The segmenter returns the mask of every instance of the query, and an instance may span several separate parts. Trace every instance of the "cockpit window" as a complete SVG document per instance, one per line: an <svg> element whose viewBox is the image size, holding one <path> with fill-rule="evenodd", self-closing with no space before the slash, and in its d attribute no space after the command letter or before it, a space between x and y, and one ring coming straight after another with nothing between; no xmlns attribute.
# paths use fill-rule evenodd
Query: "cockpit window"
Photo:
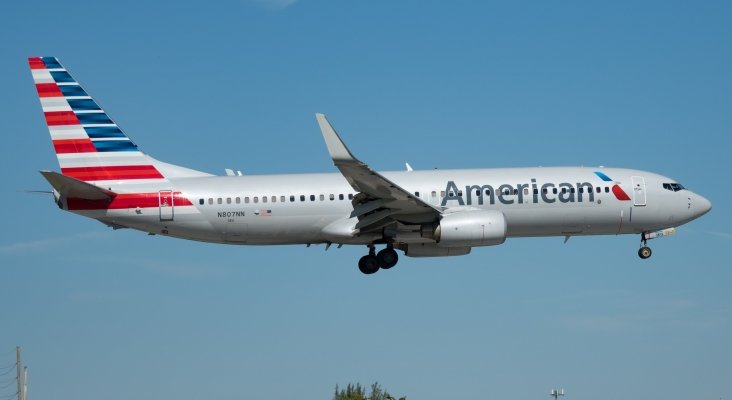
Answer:
<svg viewBox="0 0 732 400"><path fill-rule="evenodd" d="M663 187L664 189L676 192L678 191L685 190L685 189L682 184L676 183L663 183Z"/></svg>

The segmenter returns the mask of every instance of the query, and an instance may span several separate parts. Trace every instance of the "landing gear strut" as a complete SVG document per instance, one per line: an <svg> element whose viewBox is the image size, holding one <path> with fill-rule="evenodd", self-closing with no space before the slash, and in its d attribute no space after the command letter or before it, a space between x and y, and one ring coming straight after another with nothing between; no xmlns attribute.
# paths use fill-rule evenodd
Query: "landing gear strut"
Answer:
<svg viewBox="0 0 732 400"><path fill-rule="evenodd" d="M638 252L638 254L641 259L647 259L652 256L652 251L650 247L647 246L647 239L646 239L644 234L641 234L641 246Z"/></svg>
<svg viewBox="0 0 732 400"><path fill-rule="evenodd" d="M380 269L389 269L396 265L398 261L398 255L391 244L377 253L375 251L375 247L372 243L369 247L369 254L362 257L359 261L358 266L360 271L365 274L372 274L376 272Z"/></svg>

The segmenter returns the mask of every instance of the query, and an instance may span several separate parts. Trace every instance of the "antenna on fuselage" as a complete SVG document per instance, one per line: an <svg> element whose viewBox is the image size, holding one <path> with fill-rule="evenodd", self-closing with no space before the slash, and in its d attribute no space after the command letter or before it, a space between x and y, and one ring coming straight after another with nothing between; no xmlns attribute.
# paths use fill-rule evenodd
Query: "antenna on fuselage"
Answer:
<svg viewBox="0 0 732 400"><path fill-rule="evenodd" d="M237 169L236 174L233 169L226 168L225 170L226 176L243 176L243 175L242 171L238 170Z"/></svg>

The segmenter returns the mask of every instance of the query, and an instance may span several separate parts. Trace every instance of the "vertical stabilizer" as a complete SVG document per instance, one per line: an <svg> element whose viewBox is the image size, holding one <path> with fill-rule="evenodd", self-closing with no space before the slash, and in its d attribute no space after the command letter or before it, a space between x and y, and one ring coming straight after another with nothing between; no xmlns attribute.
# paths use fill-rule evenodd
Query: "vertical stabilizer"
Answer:
<svg viewBox="0 0 732 400"><path fill-rule="evenodd" d="M54 57L32 57L28 60L62 174L84 181L109 183L165 181L168 177L205 176L209 174L160 162L143 153Z"/></svg>

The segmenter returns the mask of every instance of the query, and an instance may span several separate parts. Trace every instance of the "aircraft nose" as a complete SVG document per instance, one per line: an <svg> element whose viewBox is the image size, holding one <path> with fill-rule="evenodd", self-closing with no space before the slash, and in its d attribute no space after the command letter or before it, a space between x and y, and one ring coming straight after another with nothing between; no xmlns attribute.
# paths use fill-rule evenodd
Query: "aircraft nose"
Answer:
<svg viewBox="0 0 732 400"><path fill-rule="evenodd" d="M697 215L700 216L705 214L711 210L712 206L711 202L702 196L698 195L697 194L697 198L695 202L696 207Z"/></svg>

